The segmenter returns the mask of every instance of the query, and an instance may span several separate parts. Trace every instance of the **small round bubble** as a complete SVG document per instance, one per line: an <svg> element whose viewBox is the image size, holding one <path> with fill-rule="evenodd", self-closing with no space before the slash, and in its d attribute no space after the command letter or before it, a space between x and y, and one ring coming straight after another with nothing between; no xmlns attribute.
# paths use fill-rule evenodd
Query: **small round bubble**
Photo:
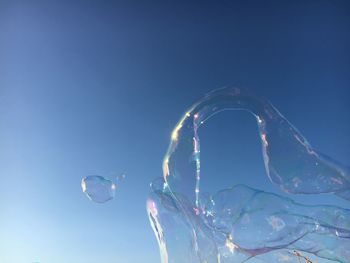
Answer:
<svg viewBox="0 0 350 263"><path fill-rule="evenodd" d="M104 203L114 198L116 189L116 184L110 180L107 179L102 176L96 175L91 175L93 176L88 176L83 178L81 182L81 187L84 194L92 201L98 203Z"/></svg>

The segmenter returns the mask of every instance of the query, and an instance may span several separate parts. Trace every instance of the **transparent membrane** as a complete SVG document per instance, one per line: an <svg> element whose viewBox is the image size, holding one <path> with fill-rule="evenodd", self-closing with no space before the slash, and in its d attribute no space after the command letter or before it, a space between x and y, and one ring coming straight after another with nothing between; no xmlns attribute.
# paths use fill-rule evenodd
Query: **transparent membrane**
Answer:
<svg viewBox="0 0 350 263"><path fill-rule="evenodd" d="M348 168L327 156L313 149L307 141L269 102L244 93L236 89L220 89L209 94L189 109L173 130L169 147L163 162L163 178L156 179L151 185L151 192L147 202L147 209L151 225L158 240L162 262L208 262L293 262L310 260L308 262L350 262L350 210L330 205L308 205L294 202L291 197L296 194L304 194L307 201L307 195L326 194L333 194L342 199L350 200L350 177ZM263 157L267 175L272 183L276 184L284 194L279 195L262 191L246 185L238 185L213 193L201 193L200 188L200 144L198 129L211 117L224 110L244 110L250 112L256 119L261 140Z"/></svg>
<svg viewBox="0 0 350 263"><path fill-rule="evenodd" d="M82 190L89 199L94 202L99 203L104 203L114 198L116 189L116 184L112 181L103 177L103 176L96 175L92 175L90 176L84 177L81 182L81 184Z"/></svg>

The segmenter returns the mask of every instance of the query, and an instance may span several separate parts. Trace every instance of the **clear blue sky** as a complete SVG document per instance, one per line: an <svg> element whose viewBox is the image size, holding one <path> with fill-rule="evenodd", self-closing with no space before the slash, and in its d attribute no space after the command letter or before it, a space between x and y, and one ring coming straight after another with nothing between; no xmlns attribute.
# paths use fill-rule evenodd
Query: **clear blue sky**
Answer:
<svg viewBox="0 0 350 263"><path fill-rule="evenodd" d="M186 108L208 91L225 86L243 87L270 100L309 140L314 147L345 163L350 164L350 125L349 121L350 77L350 1L200 1L196 2L110 1L0 1L0 263L29 263L37 261L41 263L110 263L159 262L158 248L146 216L145 205L149 183L152 179L161 175L161 162L169 141L171 130ZM233 169L236 181L255 177L266 185L259 141L254 120L247 113L224 113L209 123L202 133L203 175L212 174L219 169ZM91 203L81 192L80 181L83 176L94 174L107 176L112 172L126 172L127 178L118 188L115 200L103 205ZM217 189L233 182L228 176L216 177L208 175L202 185Z"/></svg>

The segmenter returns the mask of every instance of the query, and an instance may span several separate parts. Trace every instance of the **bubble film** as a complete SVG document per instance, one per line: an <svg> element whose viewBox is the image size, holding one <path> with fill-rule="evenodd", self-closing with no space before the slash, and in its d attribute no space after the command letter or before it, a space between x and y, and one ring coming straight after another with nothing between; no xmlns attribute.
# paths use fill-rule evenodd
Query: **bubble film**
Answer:
<svg viewBox="0 0 350 263"><path fill-rule="evenodd" d="M126 179L126 175L127 174L123 173L121 174L116 177L116 181L124 181Z"/></svg>
<svg viewBox="0 0 350 263"><path fill-rule="evenodd" d="M82 190L91 201L98 203L104 203L114 198L115 194L116 186L112 181L104 178L104 177L96 175L91 175L93 176L88 176L82 179L81 185L82 189Z"/></svg>
<svg viewBox="0 0 350 263"><path fill-rule="evenodd" d="M302 259L311 262L350 262L350 211L341 207L322 205L311 206L298 203L288 198L243 185L237 185L209 195L200 191L200 143L198 130L209 118L222 111L229 110L245 110L254 115L257 121L266 173L272 183L276 184L285 195L303 194L307 196L326 193L335 195L350 201L350 179L348 168L327 156L313 149L304 137L268 102L234 89L222 89L210 93L186 112L171 134L171 141L163 162L163 177L152 182L150 195L147 202L147 209L151 225L156 235L159 245L162 262L208 262L295 262Z"/></svg>

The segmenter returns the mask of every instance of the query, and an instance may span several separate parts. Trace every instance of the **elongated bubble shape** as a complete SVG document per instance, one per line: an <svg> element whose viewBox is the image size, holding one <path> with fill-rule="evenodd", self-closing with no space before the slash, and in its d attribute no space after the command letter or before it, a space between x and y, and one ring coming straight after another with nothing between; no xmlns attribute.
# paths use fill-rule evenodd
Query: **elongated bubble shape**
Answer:
<svg viewBox="0 0 350 263"><path fill-rule="evenodd" d="M88 176L82 179L81 185L82 189L82 190L91 201L98 203L104 203L114 198L115 194L116 186L112 181L105 178L101 176L95 175L91 175L93 176Z"/></svg>
<svg viewBox="0 0 350 263"><path fill-rule="evenodd" d="M271 181L279 186L282 191L288 194L313 194L330 193L350 201L350 179L348 168L313 149L304 137L267 101L242 93L236 89L220 89L209 94L189 109L181 119L172 132L171 141L163 162L163 178L155 180L151 185L151 193L147 202L147 209L151 224L158 240L163 263L198 262L202 263L221 262L295 262L294 252L302 251L318 262L336 261L341 262L350 262L350 211L339 207L322 205L310 206L296 203L287 198L242 185L237 185L232 188L220 191L213 195L200 193L200 142L197 130L211 117L224 110L244 110L253 114L256 118L262 145L263 157L267 174Z"/></svg>

